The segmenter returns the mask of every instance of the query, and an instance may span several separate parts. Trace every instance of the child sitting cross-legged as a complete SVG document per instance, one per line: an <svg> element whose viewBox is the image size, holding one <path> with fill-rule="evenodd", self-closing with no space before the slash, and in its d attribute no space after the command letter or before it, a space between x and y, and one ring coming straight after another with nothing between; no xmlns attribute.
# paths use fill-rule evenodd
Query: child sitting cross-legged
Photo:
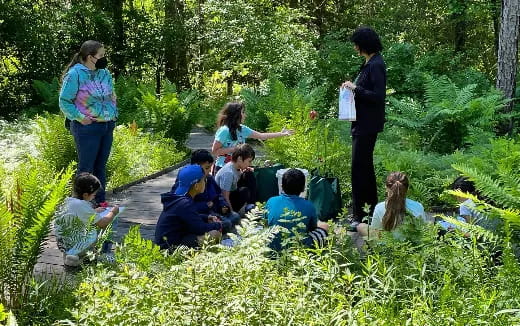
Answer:
<svg viewBox="0 0 520 326"><path fill-rule="evenodd" d="M459 214L455 218L459 221L474 224L480 226L489 231L494 232L502 228L502 224L500 219L491 217L478 211L475 204L472 199L456 196L456 198L460 205L459 210ZM460 175L450 186L451 190L458 190L468 194L470 194L480 199L480 195L476 189L474 183L467 178ZM458 228L457 226L446 221L439 221L438 224L446 231L450 231ZM446 232L441 232L442 234Z"/></svg>
<svg viewBox="0 0 520 326"><path fill-rule="evenodd" d="M367 236L370 231L370 236L374 235L377 236L379 231L392 231L397 238L401 238L400 232L395 232L397 227L402 224L407 213L426 222L427 218L422 204L416 201L406 198L406 196L409 186L409 181L407 175L401 172L391 172L386 179L386 191L387 197L385 201L377 204L374 210L370 225L363 223L357 224L357 230L361 236Z"/></svg>
<svg viewBox="0 0 520 326"><path fill-rule="evenodd" d="M115 230L117 221L116 217L119 212L119 207L115 206L112 208L98 208L94 209L91 202L101 188L101 184L98 178L91 174L85 172L80 174L75 178L73 188L74 196L66 198L63 212L57 218L55 222L55 231L59 247L64 250L64 264L67 266L79 266L81 263L81 257L97 243L99 234L98 230L104 230L111 224L111 230ZM102 246L101 251L107 261L113 261L114 259L111 253L111 234L109 234Z"/></svg>
<svg viewBox="0 0 520 326"><path fill-rule="evenodd" d="M308 247L316 246L320 247L324 245L328 229L328 224L318 220L315 208L311 202L299 196L305 189L305 175L299 169L289 169L282 177L282 186L283 194L269 199L265 207L269 227L277 225L283 227L289 231L289 237L295 236L295 232L303 235L302 243ZM274 250L279 251L283 248L282 241L283 235L280 231L271 242L270 247Z"/></svg>
<svg viewBox="0 0 520 326"><path fill-rule="evenodd" d="M241 212L243 214L253 208L255 203L256 181L250 169L251 164L255 157L255 153L252 147L248 144L242 144L237 146L231 157L231 161L229 162L217 172L215 179L218 185L222 189L222 194L232 212Z"/></svg>
<svg viewBox="0 0 520 326"><path fill-rule="evenodd" d="M202 214L197 211L197 205L193 198L204 191L206 182L205 173L202 167L197 164L184 166L179 172L177 178L178 184L174 192L165 193L161 195L163 210L158 220L155 232L155 243L163 249L168 249L183 245L192 248L198 247L203 243L205 238L218 241L221 237L223 231L227 231L231 226L230 221L221 221L217 217L206 214Z"/></svg>
<svg viewBox="0 0 520 326"><path fill-rule="evenodd" d="M199 165L203 168L206 179L206 183L204 191L193 198L197 211L202 214L214 215L219 217L223 220L229 220L235 225L239 223L240 217L238 213L232 212L228 203L222 195L222 191L211 174L210 172L214 161L213 157L209 151L204 149L198 149L193 152L191 156L191 164L195 164ZM177 178L171 190L173 194L178 186L178 180Z"/></svg>

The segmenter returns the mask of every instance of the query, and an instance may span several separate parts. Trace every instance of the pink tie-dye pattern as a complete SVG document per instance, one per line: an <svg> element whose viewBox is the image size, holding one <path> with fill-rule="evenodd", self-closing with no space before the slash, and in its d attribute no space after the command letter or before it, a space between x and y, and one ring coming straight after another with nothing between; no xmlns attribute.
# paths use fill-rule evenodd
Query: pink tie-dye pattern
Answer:
<svg viewBox="0 0 520 326"><path fill-rule="evenodd" d="M101 116L102 112L95 112L95 107L91 104L107 101L111 101L115 106L115 102L112 97L111 86L98 81L88 81L80 86L74 102L78 110L83 114L91 118L93 118L99 121L103 121L104 117Z"/></svg>

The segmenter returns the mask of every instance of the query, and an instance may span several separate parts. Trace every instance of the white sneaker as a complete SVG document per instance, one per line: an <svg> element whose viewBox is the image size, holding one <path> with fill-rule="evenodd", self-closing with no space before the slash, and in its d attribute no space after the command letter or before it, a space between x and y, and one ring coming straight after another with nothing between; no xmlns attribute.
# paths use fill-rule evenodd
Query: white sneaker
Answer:
<svg viewBox="0 0 520 326"><path fill-rule="evenodd" d="M79 266L81 263L81 259L76 255L65 255L64 261L64 265L66 266L75 267Z"/></svg>

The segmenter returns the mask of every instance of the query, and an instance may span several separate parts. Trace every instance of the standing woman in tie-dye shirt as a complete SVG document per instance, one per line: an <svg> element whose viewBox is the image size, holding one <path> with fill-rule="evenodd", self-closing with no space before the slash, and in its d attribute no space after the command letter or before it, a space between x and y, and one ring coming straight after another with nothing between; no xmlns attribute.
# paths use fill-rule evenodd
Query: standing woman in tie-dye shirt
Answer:
<svg viewBox="0 0 520 326"><path fill-rule="evenodd" d="M104 47L100 42L89 40L82 44L79 52L75 54L71 62L65 70L59 101L60 109L70 121L70 130L74 138L78 155L78 173L85 172L93 173L100 181L103 187L98 192L95 199L98 205L105 207L106 167L113 140L113 132L118 114L112 76L106 68L107 64Z"/></svg>

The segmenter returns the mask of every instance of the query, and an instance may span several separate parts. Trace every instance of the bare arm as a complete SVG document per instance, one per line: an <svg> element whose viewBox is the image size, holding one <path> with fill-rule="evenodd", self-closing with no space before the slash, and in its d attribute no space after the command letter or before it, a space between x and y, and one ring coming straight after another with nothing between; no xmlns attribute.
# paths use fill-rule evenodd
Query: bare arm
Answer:
<svg viewBox="0 0 520 326"><path fill-rule="evenodd" d="M236 149L235 147L223 148L221 143L219 141L215 140L213 143L212 148L212 153L216 156L220 156L228 154L232 154L235 150Z"/></svg>
<svg viewBox="0 0 520 326"><path fill-rule="evenodd" d="M265 140L275 138L292 135L295 132L292 130L288 130L284 128L281 132L269 133L262 133L255 131L253 131L249 137L252 138L261 140Z"/></svg>
<svg viewBox="0 0 520 326"><path fill-rule="evenodd" d="M104 229L112 222L115 217L119 212L119 208L118 206L114 206L110 212L96 223L94 224L98 227Z"/></svg>
<svg viewBox="0 0 520 326"><path fill-rule="evenodd" d="M231 210L229 211L233 211L232 208L230 200L230 191L222 190L222 195L228 204L229 209Z"/></svg>

